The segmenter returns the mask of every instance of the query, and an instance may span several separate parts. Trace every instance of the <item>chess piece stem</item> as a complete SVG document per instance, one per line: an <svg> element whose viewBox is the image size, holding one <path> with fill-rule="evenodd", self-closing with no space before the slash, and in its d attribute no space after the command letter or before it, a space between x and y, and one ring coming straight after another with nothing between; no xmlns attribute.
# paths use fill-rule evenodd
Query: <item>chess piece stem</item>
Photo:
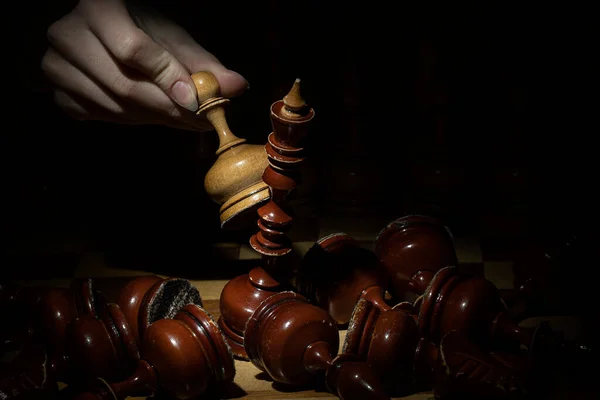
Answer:
<svg viewBox="0 0 600 400"><path fill-rule="evenodd" d="M219 138L219 146L216 152L217 157L226 150L238 144L245 143L247 139L239 138L233 134L228 125L223 107L220 106L211 108L206 111L206 117L216 130Z"/></svg>

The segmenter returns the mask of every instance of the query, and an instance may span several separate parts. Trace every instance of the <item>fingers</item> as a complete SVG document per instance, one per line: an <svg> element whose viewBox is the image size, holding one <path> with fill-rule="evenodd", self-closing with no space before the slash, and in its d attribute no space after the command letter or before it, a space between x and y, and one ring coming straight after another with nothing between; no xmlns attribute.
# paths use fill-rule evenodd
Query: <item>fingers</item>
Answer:
<svg viewBox="0 0 600 400"><path fill-rule="evenodd" d="M119 62L135 69L151 79L158 87L179 105L191 111L195 111L198 107L196 89L190 77L191 72L163 47L137 27L131 18L123 1L119 0L111 0L95 1L91 0L80 3L80 10L85 13L90 29L93 33Z"/></svg>
<svg viewBox="0 0 600 400"><path fill-rule="evenodd" d="M43 57L42 64L43 71L55 84L58 88L54 95L54 101L65 113L78 120L102 120L115 123L140 125L157 124L169 126L181 129L199 131L207 131L212 129L206 120L193 124L189 124L183 121L170 120L166 117L162 117L158 114L148 113L145 109L134 104L128 104L115 98L66 60L51 47Z"/></svg>
<svg viewBox="0 0 600 400"><path fill-rule="evenodd" d="M225 68L215 57L200 46L180 27L158 14L154 16L143 12L136 13L136 22L155 35L159 43L139 29L131 18L122 0L81 0L76 9L52 25L47 32L51 46L43 58L42 69L60 90L56 94L55 101L63 109L78 119L100 119L114 122L140 124L160 124L188 130L209 131L214 129L206 119L189 112L180 105L183 98L187 98L189 110L197 109L195 88L190 76L190 71L208 70L214 73L220 81L223 95L230 97L244 90L247 84L244 78L238 74ZM193 100L189 100L190 94L185 80L193 90Z"/></svg>
<svg viewBox="0 0 600 400"><path fill-rule="evenodd" d="M123 66L119 65L94 34L90 32L84 20L77 13L72 13L53 24L48 31L48 38L52 46L62 57L96 84L112 94L114 98L119 100L121 107L124 103L133 104L148 110L147 115L158 113L175 119L186 119L192 124L197 119L195 115L184 110L171 100L157 85ZM65 81L72 78L67 74L62 72ZM91 98L96 93L88 92L85 97ZM76 80L73 84L82 82Z"/></svg>
<svg viewBox="0 0 600 400"><path fill-rule="evenodd" d="M97 107L103 109L104 113L111 113L122 118L126 117L125 107L114 98L111 94L66 60L54 49L50 48L46 52L42 60L42 70L54 83L58 87L65 91L77 94L81 97L86 97L93 100Z"/></svg>
<svg viewBox="0 0 600 400"><path fill-rule="evenodd" d="M100 120L122 124L129 124L128 120L120 118L109 112L88 102L82 98L74 94L62 89L56 89L54 92L54 101L61 110L71 117L77 120Z"/></svg>
<svg viewBox="0 0 600 400"><path fill-rule="evenodd" d="M182 130L193 131L197 132L202 130L195 126L182 122L164 119L148 119L128 118L135 113L125 113L128 117L122 116L118 116L109 112L75 93L60 89L54 90L54 102L63 112L72 118L82 121L100 121L125 125L160 125Z"/></svg>

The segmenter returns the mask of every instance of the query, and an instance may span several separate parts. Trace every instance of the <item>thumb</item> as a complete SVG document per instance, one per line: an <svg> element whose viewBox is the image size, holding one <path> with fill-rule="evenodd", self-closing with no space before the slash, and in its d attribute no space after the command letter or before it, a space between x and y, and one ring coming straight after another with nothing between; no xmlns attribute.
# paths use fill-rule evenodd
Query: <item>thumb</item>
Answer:
<svg viewBox="0 0 600 400"><path fill-rule="evenodd" d="M219 83L222 96L230 98L240 95L249 88L249 83L242 75L237 72L227 68L212 54L195 42L184 45L167 45L168 50L193 73L201 71L207 71L212 73Z"/></svg>

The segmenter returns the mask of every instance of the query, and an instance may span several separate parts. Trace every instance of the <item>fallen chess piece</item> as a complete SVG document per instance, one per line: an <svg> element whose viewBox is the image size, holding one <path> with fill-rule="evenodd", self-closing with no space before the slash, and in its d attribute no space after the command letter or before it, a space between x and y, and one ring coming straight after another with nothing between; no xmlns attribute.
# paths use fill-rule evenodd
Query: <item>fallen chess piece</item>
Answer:
<svg viewBox="0 0 600 400"><path fill-rule="evenodd" d="M374 253L386 268L388 277L391 281L390 290L394 303L414 300L414 295L422 295L427 288L427 284L440 269L449 266L456 266L458 262L453 239L449 229L433 217L421 215L407 215L391 222L380 231L374 241Z"/></svg>
<svg viewBox="0 0 600 400"><path fill-rule="evenodd" d="M74 279L68 288L36 288L28 293L36 295L33 306L29 311L32 315L25 327L32 330L31 338L20 344L18 359L24 363L28 354L37 354L28 348L42 348L47 359L44 367L49 382L62 382L74 387L85 386L92 378L101 377L109 382L123 379L132 373L139 357L137 346L148 327L157 320L172 317L187 304L191 303L203 306L199 292L188 280L177 278L164 279L156 276L144 276L131 279L121 290L118 301L125 306L125 312L115 303L109 303L103 293L96 288L96 280L90 278ZM102 278L103 283L110 283L110 279ZM27 312L22 307L19 312ZM36 359L30 361L35 364Z"/></svg>
<svg viewBox="0 0 600 400"><path fill-rule="evenodd" d="M210 391L217 391L232 381L235 375L234 359L217 325L203 308L195 304L187 304L171 319L160 319L151 324L146 331L139 350L133 349L134 342L127 342L131 350L135 350L139 355L135 371L126 379L122 381L110 383L105 379L97 379L86 392L71 391L66 388L62 398L76 400L120 400L130 396L150 396L158 392L171 398L184 399L196 398ZM99 320L89 330L106 329ZM119 349L120 343L113 343L113 350ZM112 304L111 309L116 310L119 306Z"/></svg>
<svg viewBox="0 0 600 400"><path fill-rule="evenodd" d="M385 269L382 264L370 250L361 248L358 242L350 236L342 232L338 232L326 236L318 240L306 253L298 269L295 281L295 287L296 291L306 297L314 304L327 311L339 326L343 326L348 324L355 306L359 299L361 294L366 287L377 286L387 290L389 280Z"/></svg>
<svg viewBox="0 0 600 400"><path fill-rule="evenodd" d="M256 367L270 375L277 382L298 387L315 382L320 373L325 373L325 379L328 390L344 400L390 399L379 383L378 377L367 364L350 355L344 354L337 355L339 346L339 332L333 319L324 310L311 304L308 299L295 292L287 291L271 296L262 302L249 319L244 334L246 352L250 360Z"/></svg>
<svg viewBox="0 0 600 400"><path fill-rule="evenodd" d="M529 381L523 383L522 389L534 390L539 377L551 372L563 358L582 353L581 346L563 341L545 322L533 327L522 327L510 318L497 288L489 281L479 276L463 273L453 266L442 268L428 279L424 273L419 281L425 288L422 295L414 303L401 302L392 307L385 296L385 286L376 284L364 287L377 267L377 257L367 257L368 250L359 248L354 240L346 234L338 233L325 238L312 248L310 258L312 267L300 274L299 288L311 296L311 302L326 311L340 314L347 304L353 302L361 288L350 319L342 353L353 356L369 364L380 380L383 388L389 392L405 394L435 388L441 342L451 332L458 332L480 354L494 354L494 360L511 360L510 374L529 377ZM481 389L480 396L488 396L486 385L476 385L472 390ZM338 281L328 273L342 271ZM493 373L503 376L509 372L500 370Z"/></svg>
<svg viewBox="0 0 600 400"><path fill-rule="evenodd" d="M452 237L447 228L430 216L410 215L395 220L380 231L374 243L374 251L363 249L355 239L342 232L334 233L318 240L305 255L296 275L295 286L297 291L307 297L315 304L327 310L340 325L347 324L362 291L371 285L379 286L390 294L393 302L397 303L409 299L413 300L424 293L430 280L437 271L449 265L456 265L457 258Z"/></svg>

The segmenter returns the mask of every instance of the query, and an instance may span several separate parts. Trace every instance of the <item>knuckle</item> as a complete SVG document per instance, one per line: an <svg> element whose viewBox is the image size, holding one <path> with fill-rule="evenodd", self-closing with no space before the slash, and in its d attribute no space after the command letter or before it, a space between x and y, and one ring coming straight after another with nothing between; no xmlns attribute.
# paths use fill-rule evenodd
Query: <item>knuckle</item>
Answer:
<svg viewBox="0 0 600 400"><path fill-rule="evenodd" d="M120 37L120 44L117 49L115 56L122 62L126 64L135 64L139 63L143 56L145 50L146 44L144 39L142 35L132 34L128 34Z"/></svg>
<svg viewBox="0 0 600 400"><path fill-rule="evenodd" d="M120 38L120 42L115 55L123 64L131 66L142 71L154 81L160 84L165 83L174 77L176 68L174 68L173 57L164 49L157 51L155 44L148 42L151 40L143 34L128 34Z"/></svg>
<svg viewBox="0 0 600 400"><path fill-rule="evenodd" d="M134 87L135 83L122 74L118 74L114 79L111 88L114 93L121 98L130 99L134 96Z"/></svg>
<svg viewBox="0 0 600 400"><path fill-rule="evenodd" d="M61 42L65 35L65 19L60 19L49 26L46 32L47 39L51 45L55 45Z"/></svg>
<svg viewBox="0 0 600 400"><path fill-rule="evenodd" d="M162 51L159 55L154 61L151 71L153 80L159 83L165 82L172 78L174 68L172 67L173 65L172 59L166 51Z"/></svg>

